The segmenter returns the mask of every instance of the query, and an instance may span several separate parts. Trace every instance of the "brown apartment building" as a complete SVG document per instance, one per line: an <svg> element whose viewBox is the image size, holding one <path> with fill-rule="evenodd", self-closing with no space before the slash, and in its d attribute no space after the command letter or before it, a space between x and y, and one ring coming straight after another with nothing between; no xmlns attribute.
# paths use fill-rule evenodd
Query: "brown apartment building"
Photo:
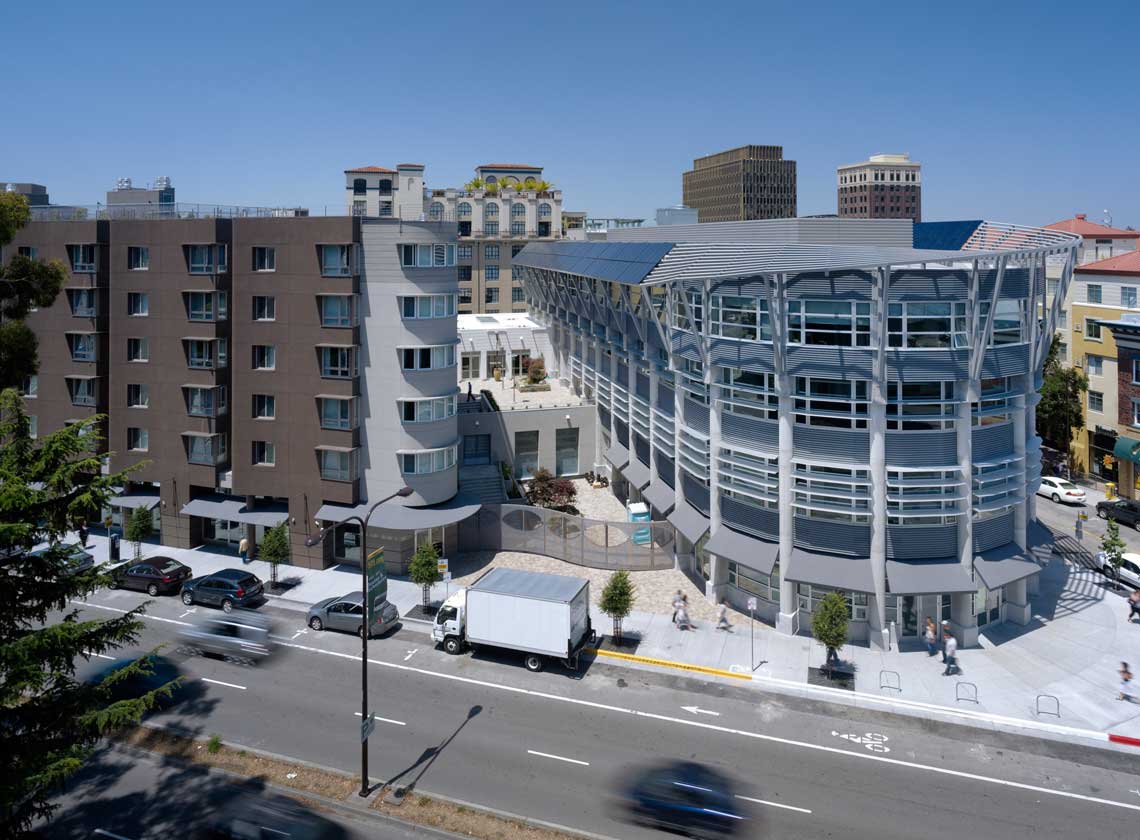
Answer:
<svg viewBox="0 0 1140 840"><path fill-rule="evenodd" d="M859 218L882 219L908 218L921 223L922 198L921 193L921 163L911 161L908 154L881 154L872 156L866 161L837 167L837 213L842 218Z"/></svg>
<svg viewBox="0 0 1140 840"><path fill-rule="evenodd" d="M682 177L683 205L697 209L699 222L741 221L761 219L794 218L797 211L796 161L784 160L782 146L747 145L695 159L691 170L684 172Z"/></svg>

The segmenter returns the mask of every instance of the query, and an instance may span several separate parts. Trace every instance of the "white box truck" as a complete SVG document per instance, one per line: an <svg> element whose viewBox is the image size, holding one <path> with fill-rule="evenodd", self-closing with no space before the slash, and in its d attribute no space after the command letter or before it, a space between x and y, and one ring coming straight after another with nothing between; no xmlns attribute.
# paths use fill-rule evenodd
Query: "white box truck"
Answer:
<svg viewBox="0 0 1140 840"><path fill-rule="evenodd" d="M589 617L589 581L581 578L494 567L471 585L452 594L438 610L431 635L449 654L459 654L466 647L488 646L524 652L524 667L533 672L541 671L546 658L558 658L568 668L576 671L581 648L595 640Z"/></svg>

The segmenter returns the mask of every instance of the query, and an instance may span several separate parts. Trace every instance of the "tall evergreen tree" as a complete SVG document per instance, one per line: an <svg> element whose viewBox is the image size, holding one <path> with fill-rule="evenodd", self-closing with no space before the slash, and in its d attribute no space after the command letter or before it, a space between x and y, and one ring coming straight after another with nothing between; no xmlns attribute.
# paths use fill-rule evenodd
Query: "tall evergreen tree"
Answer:
<svg viewBox="0 0 1140 840"><path fill-rule="evenodd" d="M0 762L0 837L21 837L36 820L51 815L50 798L66 778L80 768L102 734L137 721L173 684L131 699L113 699L112 687L150 672L151 663L145 658L132 663L97 686L77 679L77 665L94 655L110 652L136 641L142 607L111 619L83 620L71 605L107 581L101 570L71 574L62 541L78 522L101 508L126 475L102 475L98 431L102 418L97 416L32 440L22 399L13 388L0 392ZM41 555L29 552L45 541L51 548Z"/></svg>
<svg viewBox="0 0 1140 840"><path fill-rule="evenodd" d="M1083 399L1082 395L1088 388L1088 378L1080 369L1064 366L1060 357L1060 337L1054 337L1044 367L1043 383L1040 391L1041 399L1036 410L1037 432L1042 438L1064 454L1068 464L1073 433L1080 430L1084 425L1082 406Z"/></svg>

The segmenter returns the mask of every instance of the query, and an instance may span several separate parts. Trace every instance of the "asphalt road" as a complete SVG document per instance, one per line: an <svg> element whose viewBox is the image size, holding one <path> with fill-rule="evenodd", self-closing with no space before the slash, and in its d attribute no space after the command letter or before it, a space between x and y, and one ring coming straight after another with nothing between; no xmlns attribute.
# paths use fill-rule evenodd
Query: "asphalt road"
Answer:
<svg viewBox="0 0 1140 840"><path fill-rule="evenodd" d="M594 663L575 676L557 667L540 674L528 674L514 654L447 657L422 631L410 625L370 645L370 694L378 721L370 746L371 777L613 837L649 837L657 834L622 822L611 804L614 792L633 769L669 759L690 758L713 765L735 779L753 817L750 836L780 837L863 836L882 838L1087 838L1133 836L1140 816L1140 762L1137 756L1005 735L764 693L753 686L711 683ZM359 641L353 637L305 630L301 613L261 608L277 619L278 657L252 667L166 651L187 676L187 698L154 720L204 737L217 732L226 741L355 772L359 765ZM198 620L208 607L190 612L174 598L161 598L151 605L139 650L170 644L183 623ZM83 613L91 617L129 608L144 599L132 592L98 592Z"/></svg>

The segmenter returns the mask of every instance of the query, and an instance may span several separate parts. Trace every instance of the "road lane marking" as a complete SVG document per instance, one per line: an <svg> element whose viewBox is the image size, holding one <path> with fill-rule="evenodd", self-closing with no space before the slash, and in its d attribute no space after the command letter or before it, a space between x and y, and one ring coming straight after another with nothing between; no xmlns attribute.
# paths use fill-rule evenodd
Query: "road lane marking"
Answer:
<svg viewBox="0 0 1140 840"><path fill-rule="evenodd" d="M294 633L290 640L295 640L298 636L307 634L307 629L301 629Z"/></svg>
<svg viewBox="0 0 1140 840"><path fill-rule="evenodd" d="M247 687L230 683L203 677L202 676L201 680L205 682L223 686L243 690L247 690Z"/></svg>
<svg viewBox="0 0 1140 840"><path fill-rule="evenodd" d="M97 828L93 830L94 835L99 835L105 837L112 838L112 840L128 840L130 839L99 828Z"/></svg>
<svg viewBox="0 0 1140 840"><path fill-rule="evenodd" d="M692 706L681 706L682 709L696 715L720 716L721 713L710 710L700 708L699 706L694 705Z"/></svg>
<svg viewBox="0 0 1140 840"><path fill-rule="evenodd" d="M183 618L187 616L193 614L197 612L197 608L190 608L180 615L179 618Z"/></svg>
<svg viewBox="0 0 1140 840"><path fill-rule="evenodd" d="M388 723L401 726L406 726L405 722L372 715L371 717L376 721ZM362 717L361 712L355 712L354 715L358 717Z"/></svg>
<svg viewBox="0 0 1140 840"><path fill-rule="evenodd" d="M99 653L91 652L87 652L84 654L90 657L95 657L108 660L114 660L114 657L107 655Z"/></svg>
<svg viewBox="0 0 1140 840"><path fill-rule="evenodd" d="M764 805L798 812L808 814L813 812L809 809L803 808L770 801L740 795L736 795L736 798L742 800Z"/></svg>
<svg viewBox="0 0 1140 840"><path fill-rule="evenodd" d="M115 612L123 614L131 612L131 610L119 608L92 602L88 602L77 600L69 600L70 604L82 607L91 607ZM152 620L182 626L193 626L191 623L143 613L140 618Z"/></svg>
<svg viewBox="0 0 1140 840"><path fill-rule="evenodd" d="M527 753L536 756L552 759L583 766L589 766L589 762L579 760L542 752L527 749Z"/></svg>
<svg viewBox="0 0 1140 840"><path fill-rule="evenodd" d="M408 651L406 656L404 657L404 661L406 662L411 659L414 654L419 651L417 648L412 650Z"/></svg>

